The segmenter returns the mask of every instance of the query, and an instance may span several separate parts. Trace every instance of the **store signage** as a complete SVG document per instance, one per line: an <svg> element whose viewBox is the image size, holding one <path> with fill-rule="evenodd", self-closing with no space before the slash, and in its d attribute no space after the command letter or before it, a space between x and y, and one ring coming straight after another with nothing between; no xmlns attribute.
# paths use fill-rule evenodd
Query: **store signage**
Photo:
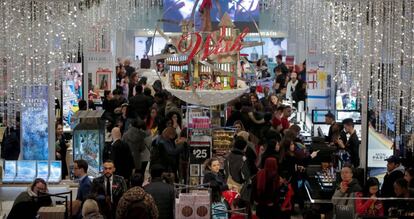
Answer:
<svg viewBox="0 0 414 219"><path fill-rule="evenodd" d="M34 86L23 86L22 90L21 123L21 127L22 135L21 133L22 142L21 140L22 148L23 160L48 160L48 150L49 146L48 139L49 135L48 124L49 119L48 118L48 86L44 85L36 85Z"/></svg>
<svg viewBox="0 0 414 219"><path fill-rule="evenodd" d="M206 161L205 160L210 158L211 157L210 150L210 146L208 145L204 146L194 146L190 147L190 157L191 163L196 164L202 164Z"/></svg>
<svg viewBox="0 0 414 219"><path fill-rule="evenodd" d="M178 43L177 48L180 53L187 53L189 54L185 64L188 64L195 56L197 54L202 51L203 53L200 60L205 60L208 56L213 55L217 55L226 53L239 52L243 48L242 43L243 40L249 32L249 28L246 27L235 39L233 42L226 41L224 37L229 37L226 35L225 26L223 26L217 41L213 43L212 41L215 37L216 32L213 32L208 35L203 44L202 41L202 36L199 32L195 32L182 35ZM193 37L195 37L195 42L193 42ZM225 41L224 46L222 45Z"/></svg>

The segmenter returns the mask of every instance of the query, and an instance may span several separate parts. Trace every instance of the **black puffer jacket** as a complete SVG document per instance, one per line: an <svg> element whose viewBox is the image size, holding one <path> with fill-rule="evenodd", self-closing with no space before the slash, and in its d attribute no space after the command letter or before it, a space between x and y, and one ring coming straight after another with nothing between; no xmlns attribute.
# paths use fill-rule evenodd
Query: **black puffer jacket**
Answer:
<svg viewBox="0 0 414 219"><path fill-rule="evenodd" d="M146 192L152 196L157 206L159 215L158 219L169 219L174 218L174 214L173 213L175 206L175 194L174 187L171 185L164 182L163 182L161 178L153 178L151 182L151 183L144 187L145 192Z"/></svg>
<svg viewBox="0 0 414 219"><path fill-rule="evenodd" d="M230 175L234 181L238 183L243 183L243 179L241 173L241 169L244 162L243 158L244 154L242 150L237 149L233 149L229 155L227 157L224 162L225 179L229 179L228 178Z"/></svg>

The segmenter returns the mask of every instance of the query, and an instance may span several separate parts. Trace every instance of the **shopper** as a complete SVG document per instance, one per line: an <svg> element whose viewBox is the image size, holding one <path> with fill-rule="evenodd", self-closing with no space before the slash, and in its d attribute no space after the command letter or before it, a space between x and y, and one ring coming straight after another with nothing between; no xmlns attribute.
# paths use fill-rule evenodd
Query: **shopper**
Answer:
<svg viewBox="0 0 414 219"><path fill-rule="evenodd" d="M282 68L279 66L278 66L274 68L275 78L275 82L273 86L274 90L275 90L275 94L279 94L283 88L286 88L286 79L287 73L285 74L282 73Z"/></svg>
<svg viewBox="0 0 414 219"><path fill-rule="evenodd" d="M134 174L134 175L131 179L131 188L123 194L118 204L116 211L116 219L133 219L137 218L144 219L158 219L159 215L157 206L152 196L143 190L142 186L143 178L141 174Z"/></svg>
<svg viewBox="0 0 414 219"><path fill-rule="evenodd" d="M230 153L226 158L224 162L224 171L227 183L230 188L231 189L240 192L241 186L242 182L243 184L243 179L241 173L241 169L244 162L244 152L246 148L247 144L247 142L241 136L237 136L234 141L234 145Z"/></svg>
<svg viewBox="0 0 414 219"><path fill-rule="evenodd" d="M266 141L264 152L260 155L257 164L258 162L258 167L262 169L264 168L264 165L267 158L271 157L277 159L279 162L280 160L280 154L281 154L280 150L279 139L275 138L270 138L272 139L267 139L267 143Z"/></svg>
<svg viewBox="0 0 414 219"><path fill-rule="evenodd" d="M166 125L169 126L173 127L176 131L177 136L179 136L181 132L182 128L182 118L179 112L180 111L172 110L166 114L167 123L170 123Z"/></svg>
<svg viewBox="0 0 414 219"><path fill-rule="evenodd" d="M104 219L103 215L101 214L100 213L98 205L96 201L92 199L86 199L84 203L82 209L82 213L83 219Z"/></svg>
<svg viewBox="0 0 414 219"><path fill-rule="evenodd" d="M135 172L139 172L141 168L141 154L145 149L145 141L144 141L148 134L145 130L146 129L145 124L140 118L139 118L132 120L131 127L126 131L122 137L122 141L126 143L128 145L132 155L134 163L134 166Z"/></svg>
<svg viewBox="0 0 414 219"><path fill-rule="evenodd" d="M389 203L388 215L391 216L400 216L413 216L414 214L414 205L413 201L409 200L409 201L403 199L404 198L411 198L413 197L409 190L407 181L405 179L401 178L395 181L393 187L397 198L402 198L402 199L393 201ZM403 218L407 218L405 217L400 217Z"/></svg>
<svg viewBox="0 0 414 219"><path fill-rule="evenodd" d="M74 168L74 174L79 180L79 185L77 193L76 200L80 200L78 201L84 202L89 195L91 190L91 181L88 176L87 174L88 168L88 163L84 160L75 160L73 170Z"/></svg>
<svg viewBox="0 0 414 219"><path fill-rule="evenodd" d="M409 190L411 191L409 192L414 192L414 169L412 168L407 168L405 171L404 175L404 179L407 181Z"/></svg>
<svg viewBox="0 0 414 219"><path fill-rule="evenodd" d="M20 193L14 201L12 208L9 213L7 219L33 219L37 218L37 213L40 208L44 206L51 206L52 202L51 197L44 194L48 192L47 185L45 180L41 178L36 178L33 182L30 187L27 188L27 191Z"/></svg>
<svg viewBox="0 0 414 219"><path fill-rule="evenodd" d="M151 106L151 99L147 96L143 94L143 88L141 84L136 84L138 85L134 87L136 92L135 96L129 98L128 118L135 119L139 117L141 120L145 120L149 113L149 110Z"/></svg>
<svg viewBox="0 0 414 219"><path fill-rule="evenodd" d="M336 124L335 118L334 113L333 115L330 111L326 114L325 115L325 124L330 126L329 129L328 134L329 135L325 136L325 141L329 143L333 143L333 135L335 134L333 129L335 124Z"/></svg>
<svg viewBox="0 0 414 219"><path fill-rule="evenodd" d="M114 175L115 169L114 161L108 160L103 162L103 175L94 179L92 184L98 184L102 188L103 186L104 190L105 200L109 205L109 209L104 209L107 210L106 218L114 218L117 206L119 201L123 194L127 189L126 182L122 176ZM97 195L102 195L101 193Z"/></svg>
<svg viewBox="0 0 414 219"><path fill-rule="evenodd" d="M164 167L158 164L156 164L151 167L150 171L151 177L151 182L143 188L146 192L152 196L154 200L158 210L159 215L158 219L167 219L174 218L175 198L175 191L173 185L168 184L164 182L161 177L164 171Z"/></svg>
<svg viewBox="0 0 414 219"><path fill-rule="evenodd" d="M279 191L279 180L280 180L278 172L278 161L274 158L269 157L265 161L264 168L258 171L257 175L252 180L252 197L256 204L256 215L261 219L272 219L277 218L280 214L280 209L278 200L280 196Z"/></svg>
<svg viewBox="0 0 414 219"><path fill-rule="evenodd" d="M209 158L204 164L204 173L203 184L205 184L212 189L212 192L218 192L219 194L224 191L229 189L229 187L226 182L223 175L220 172L220 164L218 159L216 158Z"/></svg>
<svg viewBox="0 0 414 219"><path fill-rule="evenodd" d="M129 76L128 93L128 100L135 96L136 92L136 88L138 84L139 79L138 74L139 73L135 72L130 75Z"/></svg>
<svg viewBox="0 0 414 219"><path fill-rule="evenodd" d="M183 145L175 145L174 139L177 137L176 130L172 127L168 127L163 130L162 135L160 135L153 141L152 146L150 162L150 170L154 164L158 164L162 165L167 172L174 174L175 179L177 179L178 163L177 155L179 155L184 149Z"/></svg>
<svg viewBox="0 0 414 219"><path fill-rule="evenodd" d="M341 181L339 186L335 191L332 197L332 202L335 206L336 205L348 206L355 211L355 203L352 198L355 197L355 193L363 191L359 184L357 180L353 178L353 171L351 167L350 166L346 166L341 169Z"/></svg>
<svg viewBox="0 0 414 219"><path fill-rule="evenodd" d="M152 107L150 110L150 114L149 115L146 119L145 121L147 130L149 130L151 134L151 136L155 136L157 134L159 123L161 122L160 117L158 114L157 108L156 107Z"/></svg>
<svg viewBox="0 0 414 219"><path fill-rule="evenodd" d="M298 79L297 81L297 74L296 72L292 72L290 75L290 80L287 84L287 89L286 98L290 101L294 101L296 99L295 94L296 96L296 91L300 89L301 87L301 83Z"/></svg>
<svg viewBox="0 0 414 219"><path fill-rule="evenodd" d="M277 66L278 67L280 68L283 75L286 76L287 76L288 73L288 69L285 64L282 60L282 54L281 56L280 54L276 56L276 60Z"/></svg>
<svg viewBox="0 0 414 219"><path fill-rule="evenodd" d="M126 73L127 76L131 76L135 71L135 68L129 65L131 65L131 60L127 59L125 59L124 62L123 68L124 66Z"/></svg>
<svg viewBox="0 0 414 219"><path fill-rule="evenodd" d="M115 174L122 176L125 180L127 183L129 180L131 175L134 168L134 159L131 152L130 148L128 144L121 140L121 133L119 128L118 127L114 127L111 132L112 140L112 160L114 161L114 165L117 167L115 171Z"/></svg>
<svg viewBox="0 0 414 219"><path fill-rule="evenodd" d="M385 176L384 175L384 180L381 189L381 193L382 197L396 197L396 193L394 191L394 184L396 180L404 177L404 168L401 164L399 157L393 155L386 159L387 163L387 172ZM389 201L384 201L384 212L387 213L390 205L392 203Z"/></svg>
<svg viewBox="0 0 414 219"><path fill-rule="evenodd" d="M372 177L367 180L367 181L362 191L363 192L358 192L356 193L356 197L358 197L371 198L367 200L365 199L356 199L356 213L357 211L358 216L362 217L367 216L384 216L384 210L382 201L376 199L379 197L379 184L380 184L377 178L373 177Z"/></svg>
<svg viewBox="0 0 414 219"><path fill-rule="evenodd" d="M58 122L55 127L56 129L56 141L55 145L56 155L56 160L61 160L62 164L62 170L61 168L62 175L62 179L65 179L68 174L68 170L66 160L66 154L68 146L65 141L65 137L63 131L63 126L62 124Z"/></svg>
<svg viewBox="0 0 414 219"><path fill-rule="evenodd" d="M356 131L354 127L354 123L352 118L349 118L342 121L346 134L350 135L350 136L347 140L346 136L342 136L340 140L337 141L339 145L339 147L346 150L350 154L351 164L352 164L354 168L358 168L360 163L359 150L360 143Z"/></svg>
<svg viewBox="0 0 414 219"><path fill-rule="evenodd" d="M16 123L14 127L10 125L11 124L7 122L7 117L4 117L4 122L6 126L6 128L4 131L2 140L1 145L1 157L5 160L18 160L20 152L20 118L18 115L16 118Z"/></svg>
<svg viewBox="0 0 414 219"><path fill-rule="evenodd" d="M226 126L229 127L229 126L233 126L236 121L240 121L242 118L241 112L242 106L242 105L240 101L236 101L233 106L232 109L230 116L229 115L226 122Z"/></svg>

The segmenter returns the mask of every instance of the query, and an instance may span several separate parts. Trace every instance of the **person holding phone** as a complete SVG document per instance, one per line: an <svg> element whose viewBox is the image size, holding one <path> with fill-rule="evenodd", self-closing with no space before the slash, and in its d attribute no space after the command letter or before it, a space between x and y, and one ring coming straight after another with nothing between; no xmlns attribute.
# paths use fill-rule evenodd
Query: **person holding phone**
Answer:
<svg viewBox="0 0 414 219"><path fill-rule="evenodd" d="M349 198L355 197L356 192L358 192L362 191L362 189L358 182L358 180L353 178L353 172L351 167L349 166L344 166L341 170L341 177L342 181L340 183L338 187L335 191L333 196L332 197L332 203L335 205L347 205L353 207L355 207L354 201L350 199L346 199Z"/></svg>

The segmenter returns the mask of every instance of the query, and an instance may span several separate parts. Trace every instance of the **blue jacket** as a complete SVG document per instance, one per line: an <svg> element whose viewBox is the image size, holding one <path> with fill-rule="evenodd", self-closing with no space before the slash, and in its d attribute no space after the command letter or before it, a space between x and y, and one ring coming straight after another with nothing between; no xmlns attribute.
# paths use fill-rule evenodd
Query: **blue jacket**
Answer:
<svg viewBox="0 0 414 219"><path fill-rule="evenodd" d="M82 202L86 200L88 197L90 193L92 184L88 176L87 175L79 182L79 186L77 194L76 200L78 200Z"/></svg>

